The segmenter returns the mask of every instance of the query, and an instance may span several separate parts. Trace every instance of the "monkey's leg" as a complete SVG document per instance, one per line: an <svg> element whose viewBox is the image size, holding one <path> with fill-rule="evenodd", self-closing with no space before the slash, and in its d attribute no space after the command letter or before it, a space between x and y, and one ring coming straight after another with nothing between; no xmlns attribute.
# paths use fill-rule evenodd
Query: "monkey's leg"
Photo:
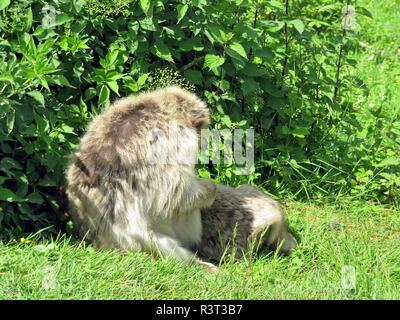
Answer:
<svg viewBox="0 0 400 320"><path fill-rule="evenodd" d="M281 255L287 255L297 246L297 242L293 235L287 230L287 226L285 221L278 221L265 227L268 228L263 231L259 231L258 234L266 233L266 237L265 242L270 249L274 250L278 250Z"/></svg>
<svg viewBox="0 0 400 320"><path fill-rule="evenodd" d="M215 272L219 269L215 265L201 260L192 252L186 248L182 247L178 240L166 235L159 233L153 233L150 240L152 249L157 251L158 254L163 257L171 257L183 262L191 264L192 263L196 263L204 267L207 271L211 272Z"/></svg>
<svg viewBox="0 0 400 320"><path fill-rule="evenodd" d="M256 215L252 226L253 231L249 239L256 239L260 236L263 236L264 242L270 249L274 250L278 249L280 254L287 255L297 246L297 242L293 235L288 231L287 222L282 208L276 205L266 204L263 210Z"/></svg>
<svg viewBox="0 0 400 320"><path fill-rule="evenodd" d="M274 247L279 248L279 252L284 255L288 255L292 250L296 248L297 244L297 242L295 238L290 232L286 230L286 226L283 226L281 229L277 238L273 244Z"/></svg>

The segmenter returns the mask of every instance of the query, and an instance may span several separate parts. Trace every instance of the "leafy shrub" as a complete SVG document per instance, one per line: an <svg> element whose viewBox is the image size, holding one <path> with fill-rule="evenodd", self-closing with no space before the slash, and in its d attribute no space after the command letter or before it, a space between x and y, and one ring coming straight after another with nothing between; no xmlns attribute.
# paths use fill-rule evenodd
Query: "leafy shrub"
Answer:
<svg viewBox="0 0 400 320"><path fill-rule="evenodd" d="M183 84L203 97L209 104L213 112L214 127L219 129L254 128L256 151L255 171L248 176L237 176L234 165L204 166L199 169L199 174L232 184L254 182L277 194L291 194L297 197L327 197L332 194L349 193L359 183L360 172L371 170L368 151L353 146L361 143L362 137L352 135L362 129L355 104L361 81L356 78L352 69L355 63L351 56L358 47L357 31L343 31L341 27L343 4L328 0L264 1L235 0L141 1L125 0L55 0L46 2L39 0L0 0L0 165L1 236L8 237L52 225L49 232L64 228L68 217L63 199L64 172L68 156L75 147L89 120L116 98L171 83ZM385 200L383 189L378 195ZM364 8L360 13L369 14ZM55 20L51 15L54 7Z"/></svg>

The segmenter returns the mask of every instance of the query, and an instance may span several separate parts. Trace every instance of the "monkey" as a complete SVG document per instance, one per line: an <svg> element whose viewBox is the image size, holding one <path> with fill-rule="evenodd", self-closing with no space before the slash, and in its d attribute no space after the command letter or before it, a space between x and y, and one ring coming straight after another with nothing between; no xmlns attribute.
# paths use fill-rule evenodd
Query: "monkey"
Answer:
<svg viewBox="0 0 400 320"><path fill-rule="evenodd" d="M232 254L235 259L239 259L251 251L256 253L264 249L277 250L280 254L285 255L289 254L297 245L296 239L289 231L285 214L281 206L278 202L267 196L257 188L249 185L242 185L236 188L218 184L216 184L217 189L216 196L214 203L209 207L201 209L201 215L203 227L202 239L196 250L200 257L213 262L220 262L224 256Z"/></svg>
<svg viewBox="0 0 400 320"><path fill-rule="evenodd" d="M164 257L173 257L183 262L200 264L210 271L215 271L215 266L198 258L192 250L201 240L202 229L200 209L211 206L215 199L216 187L212 181L198 178L194 171L200 130L206 128L210 122L210 113L206 104L194 94L176 86L171 86L117 100L91 121L81 139L77 149L70 158L66 172L67 190L71 217L80 235L99 249L118 249L124 251L144 251Z"/></svg>

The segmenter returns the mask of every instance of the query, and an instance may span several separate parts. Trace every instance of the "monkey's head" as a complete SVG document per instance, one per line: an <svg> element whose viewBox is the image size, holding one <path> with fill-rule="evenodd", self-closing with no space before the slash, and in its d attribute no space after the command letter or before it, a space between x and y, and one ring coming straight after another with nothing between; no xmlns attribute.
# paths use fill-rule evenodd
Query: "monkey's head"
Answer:
<svg viewBox="0 0 400 320"><path fill-rule="evenodd" d="M187 127L196 129L198 131L207 128L210 123L210 112L206 104L199 98L196 95L177 86L171 86L164 89L164 93L166 100L170 100L175 107L177 112L183 115L183 120Z"/></svg>

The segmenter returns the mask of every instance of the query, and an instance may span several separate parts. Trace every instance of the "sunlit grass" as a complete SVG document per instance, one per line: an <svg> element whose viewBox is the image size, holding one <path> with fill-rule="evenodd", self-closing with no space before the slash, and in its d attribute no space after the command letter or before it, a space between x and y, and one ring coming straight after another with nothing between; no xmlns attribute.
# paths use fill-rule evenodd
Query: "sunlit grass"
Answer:
<svg viewBox="0 0 400 320"><path fill-rule="evenodd" d="M160 260L141 253L121 254L117 252L96 251L91 247L62 237L53 241L27 240L22 243L0 245L0 299L206 299L400 299L400 211L369 205L345 205L347 209L331 207L318 207L308 204L292 203L287 206L291 226L300 242L298 249L290 257L280 257L274 254L265 255L253 260L242 261L237 263L229 262L220 266L220 271L216 274L207 273L197 266L185 266L173 260ZM342 269L346 265L354 268L356 277L354 288L342 286Z"/></svg>

